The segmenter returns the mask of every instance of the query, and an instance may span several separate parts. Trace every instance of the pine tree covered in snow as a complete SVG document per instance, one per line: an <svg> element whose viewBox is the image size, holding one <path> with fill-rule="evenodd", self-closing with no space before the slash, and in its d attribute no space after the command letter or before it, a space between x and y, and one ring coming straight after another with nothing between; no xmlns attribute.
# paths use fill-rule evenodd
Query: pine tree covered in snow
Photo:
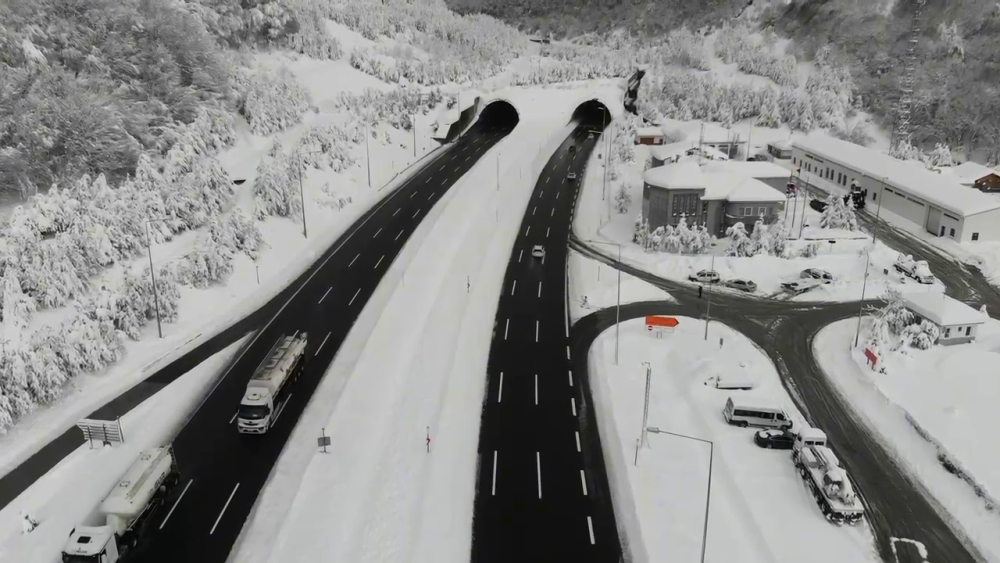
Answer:
<svg viewBox="0 0 1000 563"><path fill-rule="evenodd" d="M947 145L940 143L936 143L934 148L926 157L926 164L928 167L935 166L953 166L954 164L950 147Z"/></svg>
<svg viewBox="0 0 1000 563"><path fill-rule="evenodd" d="M880 354L897 350L903 343L903 335L908 326L913 324L914 316L905 306L898 290L891 286L886 289L883 298L887 304L879 309L872 309L868 312L872 313L873 321L867 340L867 346L872 349L875 353Z"/></svg>
<svg viewBox="0 0 1000 563"><path fill-rule="evenodd" d="M901 337L912 347L923 350L928 349L936 343L940 335L939 328L934 324L926 320L923 320L918 323L908 325L903 329Z"/></svg>
<svg viewBox="0 0 1000 563"><path fill-rule="evenodd" d="M618 213L623 214L627 213L631 202L631 197L625 184L620 185L617 193L615 197L615 203Z"/></svg>
<svg viewBox="0 0 1000 563"><path fill-rule="evenodd" d="M726 250L726 255L736 257L746 257L755 255L755 249L752 241L746 231L745 225L741 222L737 222L732 226L726 229L726 235L729 240L729 244Z"/></svg>
<svg viewBox="0 0 1000 563"><path fill-rule="evenodd" d="M641 210L634 221L633 236L632 242L638 244L640 243L640 236L642 232L644 221Z"/></svg>
<svg viewBox="0 0 1000 563"><path fill-rule="evenodd" d="M272 158L264 158L258 167L258 174L254 184L255 212L256 217L260 220L273 215L284 217L293 216L301 211L301 201L299 197L297 170L287 155L279 154Z"/></svg>
<svg viewBox="0 0 1000 563"><path fill-rule="evenodd" d="M253 72L242 70L236 74L234 82L241 96L239 111L249 122L251 131L259 135L267 135L281 131L301 122L303 114L309 109L309 96L305 89L301 87L291 72L281 67L276 73L263 69Z"/></svg>
<svg viewBox="0 0 1000 563"><path fill-rule="evenodd" d="M752 255L767 253L771 245L769 229L761 216L755 222L753 229L750 235L750 244Z"/></svg>
<svg viewBox="0 0 1000 563"><path fill-rule="evenodd" d="M923 162L926 158L921 151L907 140L903 139L897 143L898 144L888 152L888 155L899 160L915 160Z"/></svg>
<svg viewBox="0 0 1000 563"><path fill-rule="evenodd" d="M826 201L827 206L821 214L820 223L820 228L839 229L844 229L852 231L858 230L857 218L853 206L853 202L845 202L843 197L831 194Z"/></svg>
<svg viewBox="0 0 1000 563"><path fill-rule="evenodd" d="M2 306L3 330L3 345L5 349L12 348L19 351L23 346L22 337L27 336L26 329L36 309L36 304L31 298L24 294L15 268L7 267L4 272L2 280L3 286Z"/></svg>
<svg viewBox="0 0 1000 563"><path fill-rule="evenodd" d="M779 257L786 257L788 248L787 242L789 234L787 225L782 220L768 226L769 235L768 238L768 244L766 250L767 254Z"/></svg>

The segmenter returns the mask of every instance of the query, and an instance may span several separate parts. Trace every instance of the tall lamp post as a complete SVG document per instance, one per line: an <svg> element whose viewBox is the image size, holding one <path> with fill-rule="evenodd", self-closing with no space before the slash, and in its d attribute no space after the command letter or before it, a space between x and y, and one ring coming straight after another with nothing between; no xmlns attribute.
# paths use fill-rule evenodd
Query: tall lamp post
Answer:
<svg viewBox="0 0 1000 563"><path fill-rule="evenodd" d="M160 312L158 300L158 292L156 284L155 271L151 250L150 223L160 221L166 221L165 217L147 219L145 223L150 272L154 296L154 303L158 332L158 337L162 339L162 329Z"/></svg>
<svg viewBox="0 0 1000 563"><path fill-rule="evenodd" d="M862 293L859 308L856 332L854 346L855 348L859 345L859 340L861 321L864 304L866 285L870 263L870 258L868 249L865 249L866 261L866 266L864 275Z"/></svg>
<svg viewBox="0 0 1000 563"><path fill-rule="evenodd" d="M708 284L709 291L708 292L708 296L706 314L706 318L704 336L704 340L707 341L710 318L711 299L712 297L711 284ZM712 256L711 261L710 271L714 273L714 260L715 256L713 252Z"/></svg>
<svg viewBox="0 0 1000 563"><path fill-rule="evenodd" d="M302 158L306 155L325 152L322 150L311 151L299 152L297 160L298 166L301 209L301 213L303 224L303 237L308 239L305 210L305 204L303 188L303 181Z"/></svg>
<svg viewBox="0 0 1000 563"><path fill-rule="evenodd" d="M615 365L618 366L619 350L620 322L620 292L621 270L617 268L617 292L616 315L615 357ZM594 244L604 244L618 247L618 262L621 263L621 245L617 243L605 241L600 241L589 239L585 241Z"/></svg>
<svg viewBox="0 0 1000 563"><path fill-rule="evenodd" d="M690 436L667 431L661 429L657 427L648 427L646 430L653 433L669 435L705 443L709 445L710 459L709 464L705 514L703 528L703 533L701 547L701 563L704 563L707 543L707 534L709 518L710 499L711 495L712 472L714 453L714 444L712 441Z"/></svg>

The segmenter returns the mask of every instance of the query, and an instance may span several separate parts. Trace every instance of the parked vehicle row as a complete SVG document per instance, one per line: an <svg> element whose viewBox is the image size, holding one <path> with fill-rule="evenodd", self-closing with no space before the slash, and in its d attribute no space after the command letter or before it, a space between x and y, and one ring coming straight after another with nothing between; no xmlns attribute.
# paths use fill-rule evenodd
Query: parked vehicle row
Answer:
<svg viewBox="0 0 1000 563"><path fill-rule="evenodd" d="M693 274L688 277L689 281L700 283L721 283L723 286L747 292L754 292L758 289L756 283L750 280L739 278L730 279L722 281L718 273L713 270L702 270Z"/></svg>

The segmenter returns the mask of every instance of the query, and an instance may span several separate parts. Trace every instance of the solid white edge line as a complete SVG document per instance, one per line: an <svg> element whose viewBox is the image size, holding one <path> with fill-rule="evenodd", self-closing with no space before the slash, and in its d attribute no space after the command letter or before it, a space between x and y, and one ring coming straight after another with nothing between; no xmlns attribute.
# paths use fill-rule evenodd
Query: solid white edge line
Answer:
<svg viewBox="0 0 1000 563"><path fill-rule="evenodd" d="M321 343L320 347L318 348L314 354L314 356L318 354L325 344L328 339L332 333L332 332L333 331L329 332L328 333Z"/></svg>
<svg viewBox="0 0 1000 563"><path fill-rule="evenodd" d="M498 398L498 403L502 402L503 377L503 373L501 370L500 375L499 383Z"/></svg>
<svg viewBox="0 0 1000 563"><path fill-rule="evenodd" d="M332 286L330 286L318 302L317 304L321 304L323 301L327 296L332 289Z"/></svg>
<svg viewBox="0 0 1000 563"><path fill-rule="evenodd" d="M167 523L169 519L180 502L193 482L193 479L189 479L188 483L184 488L182 492L177 499L164 519L161 523L158 529L162 530Z"/></svg>
<svg viewBox="0 0 1000 563"><path fill-rule="evenodd" d="M588 491L586 482L585 473L584 469L580 469L580 474L583 494L584 496L588 496Z"/></svg>
<svg viewBox="0 0 1000 563"><path fill-rule="evenodd" d="M509 329L509 317L506 321L504 336L504 340L507 340L508 333Z"/></svg>
<svg viewBox="0 0 1000 563"><path fill-rule="evenodd" d="M587 520L591 545L595 545L595 538L593 529L592 518L588 515Z"/></svg>
<svg viewBox="0 0 1000 563"><path fill-rule="evenodd" d="M358 289L350 301L348 305L352 305L354 300L355 300L358 295L360 291L360 288L358 288Z"/></svg>
<svg viewBox="0 0 1000 563"><path fill-rule="evenodd" d="M496 481L497 459L497 452L498 451L494 450L493 462L492 479L492 484L491 495L495 497L496 485Z"/></svg>
<svg viewBox="0 0 1000 563"><path fill-rule="evenodd" d="M538 377L537 372L534 376L534 385L535 401L535 405L538 405Z"/></svg>
<svg viewBox="0 0 1000 563"><path fill-rule="evenodd" d="M376 264L373 269L377 269L381 262L384 258L384 255L382 255L379 260Z"/></svg>
<svg viewBox="0 0 1000 563"><path fill-rule="evenodd" d="M356 260L360 257L360 253L359 252L351 262L350 262L348 267L350 268Z"/></svg>
<svg viewBox="0 0 1000 563"><path fill-rule="evenodd" d="M537 470L538 490L538 498L542 500L542 488L540 466L540 453L536 451L536 466Z"/></svg>
<svg viewBox="0 0 1000 563"><path fill-rule="evenodd" d="M575 398L571 397L571 399L572 415L575 417L577 414L575 400Z"/></svg>
<svg viewBox="0 0 1000 563"><path fill-rule="evenodd" d="M515 293L516 285L516 281L515 279L512 285L511 295L512 297Z"/></svg>
<svg viewBox="0 0 1000 563"><path fill-rule="evenodd" d="M225 512L228 507L240 484L241 483L237 483L230 495L221 511L218 516L213 526L210 531L210 535L212 535Z"/></svg>
<svg viewBox="0 0 1000 563"><path fill-rule="evenodd" d="M581 452L581 446L579 433L577 430L575 433L575 438L577 450L579 452Z"/></svg>

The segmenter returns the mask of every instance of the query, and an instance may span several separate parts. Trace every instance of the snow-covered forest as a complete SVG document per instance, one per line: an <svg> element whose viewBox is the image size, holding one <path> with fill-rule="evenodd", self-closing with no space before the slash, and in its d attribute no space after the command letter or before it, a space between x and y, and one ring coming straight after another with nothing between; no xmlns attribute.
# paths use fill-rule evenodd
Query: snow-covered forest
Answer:
<svg viewBox="0 0 1000 563"><path fill-rule="evenodd" d="M251 132L266 137L299 125L313 108L307 91L284 68L253 64L253 53L281 48L322 60L347 56L339 41L328 32L324 20L331 18L366 36L386 34L414 37L443 64L424 66L425 84L460 79L466 75L440 69L484 67L495 73L524 47L522 35L488 17L457 17L440 3L354 2L338 6L313 0L205 0L171 3L94 0L41 1L0 4L0 187L23 201L0 230L0 274L3 280L2 319L5 337L0 345L0 434L36 408L59 397L68 382L82 373L99 371L122 358L127 340L139 340L144 326L155 319L152 274L140 264L149 242L162 244L187 231L198 231L190 252L157 268L155 275L161 318L167 323L177 318L181 287L204 288L227 281L239 253L255 260L265 242L258 223L272 215L300 221L299 173L312 168L339 172L359 164L351 149L363 144L367 133L382 143L379 125L410 131L414 117L445 101L444 93L400 89L343 94L326 110L342 118L313 123L287 147L276 139L258 165L250 214L235 205L237 188L217 157L235 142L238 120L245 120ZM58 323L31 323L38 311L67 307L71 313ZM351 202L327 184L323 204L342 209Z"/></svg>

